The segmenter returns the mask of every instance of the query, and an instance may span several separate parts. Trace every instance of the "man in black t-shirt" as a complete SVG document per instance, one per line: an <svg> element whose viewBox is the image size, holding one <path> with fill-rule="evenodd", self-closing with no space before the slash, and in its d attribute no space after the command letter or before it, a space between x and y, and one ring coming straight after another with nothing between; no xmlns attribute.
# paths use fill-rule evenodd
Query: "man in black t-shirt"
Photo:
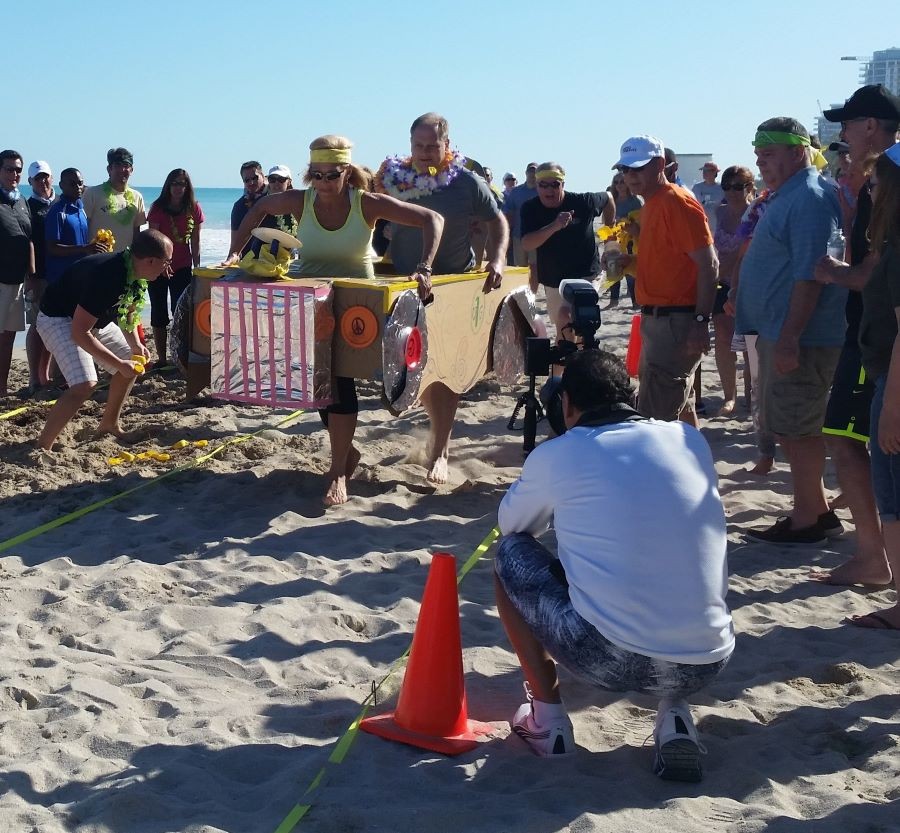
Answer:
<svg viewBox="0 0 900 833"><path fill-rule="evenodd" d="M601 215L605 224L614 222L615 204L609 192L589 193L566 193L565 188L565 170L556 162L545 162L537 167L536 176L538 196L524 203L521 210L522 245L526 251L536 250L538 282L544 286L549 317L556 327L558 337L562 337L562 329L565 323L560 314L562 300L558 288L562 280L573 278L595 279L600 270L600 260L592 221Z"/></svg>
<svg viewBox="0 0 900 833"><path fill-rule="evenodd" d="M56 282L49 285L42 299L37 321L38 332L55 359L69 387L51 409L38 441L38 447L49 451L61 432L92 393L97 381L95 362L111 374L108 399L98 427L97 435L110 434L119 438L126 437L120 423L122 406L149 353L136 334L147 282L164 272L171 260L173 243L156 229L136 233L132 246L123 252L88 256L71 265Z"/></svg>
<svg viewBox="0 0 900 833"><path fill-rule="evenodd" d="M856 549L851 559L833 570L813 573L813 578L833 585L880 584L889 582L891 573L887 562L871 479L871 465L866 443L869 438L869 415L874 387L862 369L858 335L862 306L860 290L864 281L859 285L850 285L846 309L847 325L846 338L834 377L823 429L844 499L850 511L856 532ZM900 98L881 85L867 85L860 88L840 108L824 111L825 119L842 124L841 139L849 148L851 160L859 165L870 153L879 153L894 144L900 121ZM866 280L875 260L870 254L867 234L872 206L867 180L859 192L849 237L849 262ZM820 271L830 271L839 265L827 261L817 268L817 280Z"/></svg>

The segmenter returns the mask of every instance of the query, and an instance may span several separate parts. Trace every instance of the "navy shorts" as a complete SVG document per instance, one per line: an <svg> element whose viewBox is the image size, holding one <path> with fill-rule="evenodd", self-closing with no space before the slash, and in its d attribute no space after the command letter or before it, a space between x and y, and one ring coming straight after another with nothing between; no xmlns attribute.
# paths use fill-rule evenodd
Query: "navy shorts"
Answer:
<svg viewBox="0 0 900 833"><path fill-rule="evenodd" d="M530 535L518 533L503 537L495 556L495 571L510 601L527 623L535 636L555 660L575 675L595 685L614 691L643 691L662 697L683 698L707 686L727 664L729 657L715 663L700 665L676 663L631 652L612 643L578 613L571 603L562 563Z"/></svg>
<svg viewBox="0 0 900 833"><path fill-rule="evenodd" d="M848 437L863 442L868 441L870 434L870 415L875 387L862 368L860 350L858 344L845 344L840 355L836 369L826 410L823 433L827 435Z"/></svg>
<svg viewBox="0 0 900 833"><path fill-rule="evenodd" d="M884 454L877 441L879 420L883 405L884 393L887 377L883 376L876 379L871 411L871 427L873 440L870 444L870 451L873 488L877 507L882 520L891 522L900 521L900 454Z"/></svg>

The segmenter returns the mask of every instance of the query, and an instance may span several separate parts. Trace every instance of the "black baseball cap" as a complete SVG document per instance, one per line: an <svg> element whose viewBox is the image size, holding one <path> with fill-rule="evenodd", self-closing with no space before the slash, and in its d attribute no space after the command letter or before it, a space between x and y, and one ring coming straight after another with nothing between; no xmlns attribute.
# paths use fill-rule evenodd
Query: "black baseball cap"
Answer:
<svg viewBox="0 0 900 833"><path fill-rule="evenodd" d="M826 120L833 122L841 122L856 118L900 119L900 97L894 94L881 84L864 86L860 88L849 98L845 102L843 107L825 110L823 114Z"/></svg>

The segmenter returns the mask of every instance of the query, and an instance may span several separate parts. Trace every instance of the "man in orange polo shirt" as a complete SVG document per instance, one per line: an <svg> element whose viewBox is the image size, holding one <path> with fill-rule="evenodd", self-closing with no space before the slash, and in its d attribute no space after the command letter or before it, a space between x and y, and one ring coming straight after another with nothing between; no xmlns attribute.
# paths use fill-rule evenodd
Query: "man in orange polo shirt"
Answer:
<svg viewBox="0 0 900 833"><path fill-rule="evenodd" d="M689 192L668 182L665 175L664 147L654 136L642 135L628 139L622 146L619 160L613 167L621 171L631 192L645 198L640 219L640 240L636 272L636 298L642 313L641 327L642 349L639 374L638 410L646 417L669 421L680 418L696 427L698 423L691 394L693 377L703 355L709 348L709 322L716 291L718 263L708 222L702 207Z"/></svg>

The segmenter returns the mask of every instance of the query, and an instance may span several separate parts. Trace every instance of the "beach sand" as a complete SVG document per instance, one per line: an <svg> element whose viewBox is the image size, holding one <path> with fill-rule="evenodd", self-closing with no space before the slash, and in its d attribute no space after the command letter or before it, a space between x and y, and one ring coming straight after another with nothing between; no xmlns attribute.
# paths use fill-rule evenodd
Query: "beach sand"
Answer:
<svg viewBox="0 0 900 833"><path fill-rule="evenodd" d="M0 540L7 540L108 498L108 505L0 551L0 828L6 833L213 833L271 833L297 802L313 805L296 830L533 833L670 830L811 833L900 830L900 639L897 634L843 626L842 617L888 606L894 592L828 587L805 580L810 568L837 565L852 552L852 533L824 549L791 550L744 542L741 530L770 521L790 503L786 465L762 480L745 473L754 458L754 442L743 407L735 420L705 420L729 520L731 604L738 634L735 655L717 682L693 701L707 756L702 784L663 783L651 774L653 698L602 693L562 672L563 693L574 722L579 754L557 762L534 758L507 723L522 699L521 675L493 606L490 560L482 559L459 585L463 654L470 717L495 724L495 737L455 759L359 734L340 764L327 761L372 688L409 645L432 552L453 552L461 565L495 525L498 502L522 465L521 435L506 430L515 392L487 379L463 399L452 449L451 481L435 488L417 462L428 427L421 411L396 419L380 408L374 385L364 385L358 440L364 456L346 505L325 511L320 506L328 444L314 412L277 426L290 413L205 400L183 404L183 381L171 373L143 378L125 409L126 428L146 428L153 437L130 450L163 449L182 439L210 444L170 452L173 459L110 467L118 445L90 438L104 394L85 407L53 456L37 456L32 449L46 406L35 406L0 422ZM623 354L631 311L606 313L601 342ZM712 409L721 398L711 356L704 363L704 385ZM252 432L207 462L165 475L228 440ZM375 712L391 706L403 671L383 686ZM16 361L11 390L25 383L24 363ZM312 792L303 794L324 765L327 773ZM636 506L633 523L653 523ZM3 413L21 404L9 398L0 405Z"/></svg>

